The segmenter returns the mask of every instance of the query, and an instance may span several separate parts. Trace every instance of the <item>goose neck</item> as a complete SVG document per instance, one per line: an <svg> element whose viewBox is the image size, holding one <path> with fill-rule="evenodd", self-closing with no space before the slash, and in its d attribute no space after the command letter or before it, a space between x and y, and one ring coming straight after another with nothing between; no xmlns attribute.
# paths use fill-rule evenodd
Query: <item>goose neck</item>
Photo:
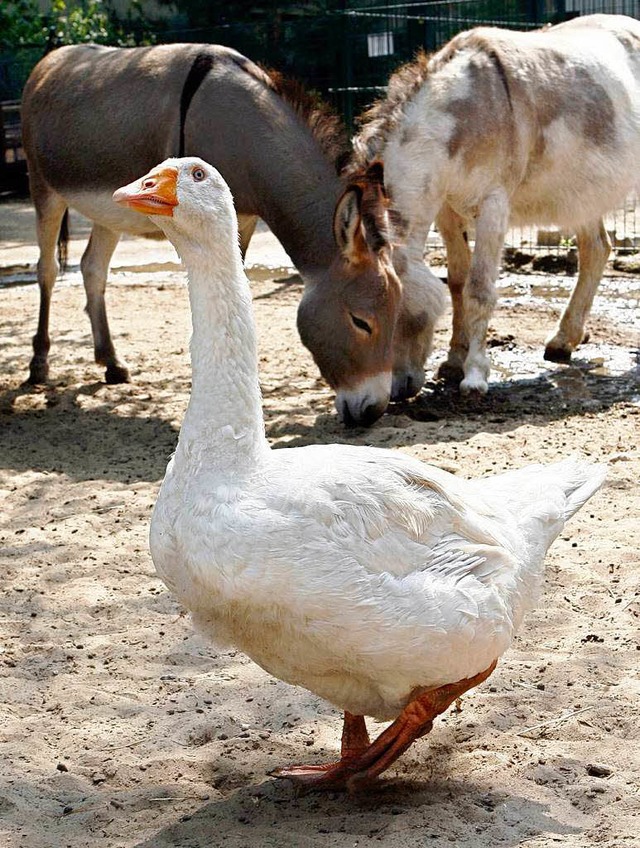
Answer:
<svg viewBox="0 0 640 848"><path fill-rule="evenodd" d="M181 430L176 459L238 479L245 473L253 472L267 448L258 375L256 334L249 287L237 250L223 262L217 257L215 267L200 258L188 262L188 284L193 326L191 343L192 381L191 397Z"/></svg>

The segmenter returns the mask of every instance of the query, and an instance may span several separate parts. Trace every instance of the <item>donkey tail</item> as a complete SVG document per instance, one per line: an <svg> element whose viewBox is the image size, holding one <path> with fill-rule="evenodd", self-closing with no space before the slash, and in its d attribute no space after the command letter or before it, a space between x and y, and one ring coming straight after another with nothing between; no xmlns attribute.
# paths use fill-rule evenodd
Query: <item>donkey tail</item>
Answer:
<svg viewBox="0 0 640 848"><path fill-rule="evenodd" d="M57 254L59 266L59 271L61 274L66 271L68 263L69 220L69 211L67 207L64 213L61 223L57 243Z"/></svg>

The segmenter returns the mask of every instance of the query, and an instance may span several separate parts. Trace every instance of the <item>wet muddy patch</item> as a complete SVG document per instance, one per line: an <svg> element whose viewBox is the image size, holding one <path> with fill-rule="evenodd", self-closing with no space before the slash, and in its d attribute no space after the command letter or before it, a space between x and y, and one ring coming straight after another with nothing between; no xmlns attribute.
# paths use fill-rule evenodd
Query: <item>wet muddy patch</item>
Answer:
<svg viewBox="0 0 640 848"><path fill-rule="evenodd" d="M605 411L619 404L628 404L640 409L640 351L622 351L612 346L594 346L593 359L578 358L568 366L560 366L549 369L537 362L537 357L521 350L505 352L498 356L492 351L493 370L488 395L461 396L457 387L429 378L416 400L391 406L390 411L400 412L417 421L433 421L485 416L496 420L519 419L524 416L549 421L575 415Z"/></svg>

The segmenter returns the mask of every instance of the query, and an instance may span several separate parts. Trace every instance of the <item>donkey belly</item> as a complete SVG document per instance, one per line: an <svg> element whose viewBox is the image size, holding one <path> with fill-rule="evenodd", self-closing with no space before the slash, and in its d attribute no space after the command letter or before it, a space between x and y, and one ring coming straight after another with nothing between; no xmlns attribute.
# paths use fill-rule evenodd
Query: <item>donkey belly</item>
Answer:
<svg viewBox="0 0 640 848"><path fill-rule="evenodd" d="M599 220L605 214L620 205L626 196L634 190L636 179L636 168L628 149L619 152L619 168L599 152L591 156L583 149L575 152L575 164L562 157L559 162L552 162L524 181L515 192L511 201L511 221L513 225L524 224L555 225L571 231Z"/></svg>

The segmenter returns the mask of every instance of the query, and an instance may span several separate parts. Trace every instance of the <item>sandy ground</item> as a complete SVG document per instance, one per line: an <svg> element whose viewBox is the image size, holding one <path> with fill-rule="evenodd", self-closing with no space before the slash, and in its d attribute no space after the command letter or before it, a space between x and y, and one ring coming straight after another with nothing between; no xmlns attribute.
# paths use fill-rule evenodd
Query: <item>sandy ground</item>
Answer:
<svg viewBox="0 0 640 848"><path fill-rule="evenodd" d="M591 340L572 367L552 367L541 360L542 343L559 304L541 290L565 297L570 279L508 280L490 332L497 372L488 399L471 405L430 383L417 401L393 409L369 431L344 432L334 416L332 398L295 333L295 311L302 285L268 233L260 234L249 255L260 335L261 371L268 436L275 447L337 441L392 447L470 477L532 462L554 460L576 450L611 464L607 485L571 523L549 552L545 598L491 678L438 721L432 733L412 747L377 787L360 797L297 795L289 784L268 777L273 768L296 761L326 761L337 755L341 722L336 710L308 693L275 681L238 652L218 653L200 639L153 571L147 545L149 515L187 403L189 314L182 275L169 245L131 241L119 246L108 301L115 342L135 376L130 385L106 386L91 359L91 343L77 267L82 241L73 243L71 276L55 290L52 318L51 384L42 389L23 389L38 302L31 264L35 258L28 205L1 205L0 265L13 267L4 277L21 284L0 288L0 543L1 709L0 844L8 848L79 848L83 846L361 848L365 846L459 848L640 845L640 638L639 555L640 391L638 367L637 282L612 281L591 322ZM442 358L448 332L443 320L434 361ZM615 312L621 291L626 309Z"/></svg>

